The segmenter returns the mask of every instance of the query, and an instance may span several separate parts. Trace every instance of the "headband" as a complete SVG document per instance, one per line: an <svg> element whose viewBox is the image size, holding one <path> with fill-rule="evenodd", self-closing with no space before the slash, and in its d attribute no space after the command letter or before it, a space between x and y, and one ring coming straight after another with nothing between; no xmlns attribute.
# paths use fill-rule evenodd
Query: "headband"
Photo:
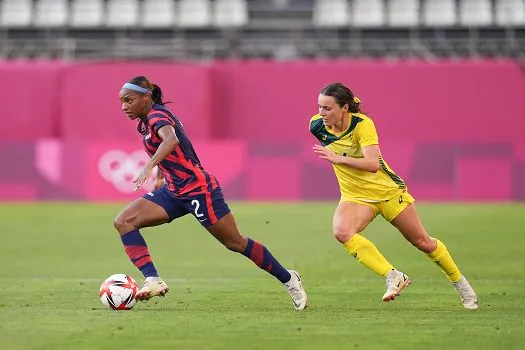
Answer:
<svg viewBox="0 0 525 350"><path fill-rule="evenodd" d="M357 96L354 96L353 101L353 102L358 104L362 102L361 101Z"/></svg>
<svg viewBox="0 0 525 350"><path fill-rule="evenodd" d="M122 87L122 89L127 89L142 93L144 94L151 93L151 91L150 90L137 85L132 83L125 83Z"/></svg>

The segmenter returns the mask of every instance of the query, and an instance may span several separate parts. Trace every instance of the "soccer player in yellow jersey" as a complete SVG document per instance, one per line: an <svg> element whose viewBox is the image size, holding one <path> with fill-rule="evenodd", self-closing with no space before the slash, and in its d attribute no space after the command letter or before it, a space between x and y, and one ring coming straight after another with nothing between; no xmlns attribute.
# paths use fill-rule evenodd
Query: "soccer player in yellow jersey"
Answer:
<svg viewBox="0 0 525 350"><path fill-rule="evenodd" d="M332 163L340 187L341 197L333 218L333 232L336 238L350 254L363 264L379 275L386 277L386 290L382 301L394 300L411 282L407 275L397 270L393 266L378 250L375 245L360 234L379 213L401 232L405 239L423 252L440 267L457 291L465 309L478 309L478 300L476 294L465 277L461 274L446 247L440 240L430 237L421 223L414 204L415 199L408 193L406 184L388 165L381 155L377 134L373 121L361 111L361 101L342 83L333 83L322 89L318 99L319 113L310 119L310 131L323 145L314 145L314 151L319 157Z"/></svg>

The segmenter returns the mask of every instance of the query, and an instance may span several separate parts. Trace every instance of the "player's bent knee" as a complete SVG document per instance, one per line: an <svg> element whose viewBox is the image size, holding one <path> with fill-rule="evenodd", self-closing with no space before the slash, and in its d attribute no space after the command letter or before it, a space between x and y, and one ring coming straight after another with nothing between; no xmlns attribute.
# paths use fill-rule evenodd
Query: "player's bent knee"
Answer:
<svg viewBox="0 0 525 350"><path fill-rule="evenodd" d="M434 252L436 244L434 240L433 240L429 237L423 237L415 239L411 242L414 246L423 252L428 253Z"/></svg>
<svg viewBox="0 0 525 350"><path fill-rule="evenodd" d="M124 214L119 214L114 220L114 226L119 233L122 234L129 232L137 228L138 227L135 227L134 223L136 216L132 216Z"/></svg>
<svg viewBox="0 0 525 350"><path fill-rule="evenodd" d="M333 230L334 237L341 243L344 243L350 240L355 233L356 233L355 230L351 230L347 228L341 227L339 227L335 226Z"/></svg>

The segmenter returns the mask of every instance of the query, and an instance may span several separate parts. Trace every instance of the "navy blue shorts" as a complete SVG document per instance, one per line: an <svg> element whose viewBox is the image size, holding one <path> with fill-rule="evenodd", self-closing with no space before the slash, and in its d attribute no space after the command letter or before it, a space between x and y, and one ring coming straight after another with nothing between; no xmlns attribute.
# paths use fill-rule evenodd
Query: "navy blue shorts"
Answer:
<svg viewBox="0 0 525 350"><path fill-rule="evenodd" d="M164 208L168 215L170 222L187 214L190 213L200 222L202 226L207 227L214 224L231 211L225 201L220 186L211 192L202 193L182 198L177 197L165 186L154 191L147 193L142 197Z"/></svg>

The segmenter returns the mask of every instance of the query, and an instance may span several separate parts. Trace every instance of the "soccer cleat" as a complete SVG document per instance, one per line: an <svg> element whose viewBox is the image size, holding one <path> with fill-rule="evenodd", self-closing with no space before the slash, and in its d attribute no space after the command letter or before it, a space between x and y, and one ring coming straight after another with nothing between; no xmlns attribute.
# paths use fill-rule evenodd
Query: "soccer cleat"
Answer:
<svg viewBox="0 0 525 350"><path fill-rule="evenodd" d="M456 282L452 282L452 284L456 290L459 295L461 300L464 307L468 309L477 309L479 305L477 296L475 292L469 283L467 279L463 276L461 276L460 280Z"/></svg>
<svg viewBox="0 0 525 350"><path fill-rule="evenodd" d="M146 301L153 297L158 296L164 296L170 290L166 283L163 280L159 279L157 280L149 280L151 281L146 280L141 288L138 292L135 298L141 301Z"/></svg>
<svg viewBox="0 0 525 350"><path fill-rule="evenodd" d="M293 270L287 270L291 275L290 281L285 283L284 284L292 300L293 305L296 310L304 310L307 306L307 295L302 285L301 279L299 273Z"/></svg>
<svg viewBox="0 0 525 350"><path fill-rule="evenodd" d="M387 289L382 299L383 301L388 302L395 299L395 297L400 295L401 290L402 290L410 285L411 281L408 276L401 272L394 269L388 273L386 277L386 285Z"/></svg>

